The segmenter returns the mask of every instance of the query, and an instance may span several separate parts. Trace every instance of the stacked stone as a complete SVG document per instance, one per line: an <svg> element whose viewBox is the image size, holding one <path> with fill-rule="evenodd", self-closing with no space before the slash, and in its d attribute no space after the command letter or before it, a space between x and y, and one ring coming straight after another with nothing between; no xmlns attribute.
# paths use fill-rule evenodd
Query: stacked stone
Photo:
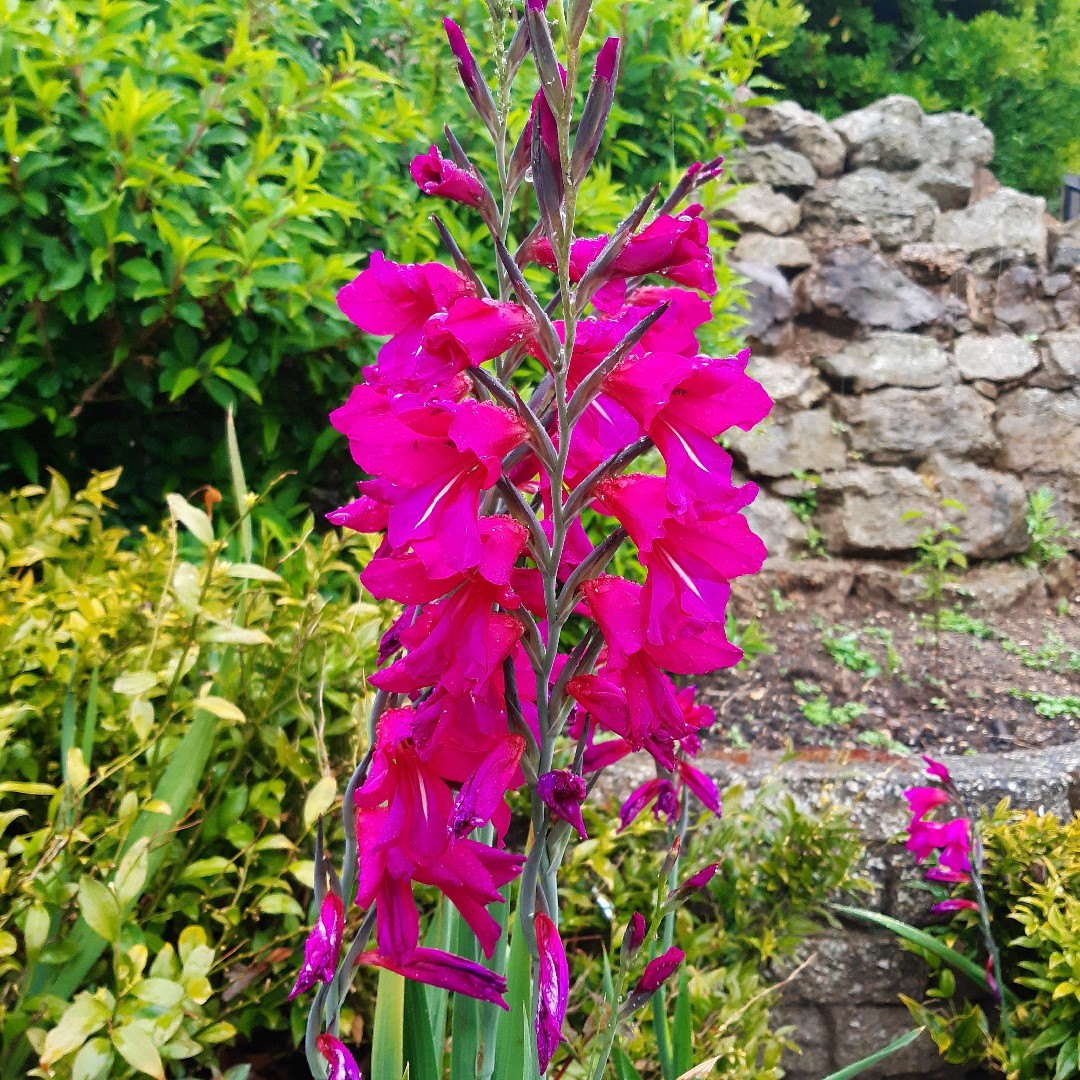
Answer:
<svg viewBox="0 0 1080 1080"><path fill-rule="evenodd" d="M913 99L895 95L830 122L789 102L749 110L745 130L748 145L733 163L733 176L742 186L721 213L741 229L733 261L749 283L748 337L755 353L753 370L778 403L770 423L730 440L737 462L764 490L750 513L775 557L792 557L805 545L806 529L783 501L806 490L805 472L819 475L817 526L831 554L893 556L911 549L925 521L900 519L905 510L934 510L928 476L939 494L965 504L960 544L971 559L996 559L1022 552L1029 542L1024 521L1028 491L1048 485L1058 497L1057 514L1065 522L1080 520L1080 221L1065 226L1048 217L1044 200L999 186L987 167L993 156L993 135L977 118L957 113L926 115Z"/></svg>

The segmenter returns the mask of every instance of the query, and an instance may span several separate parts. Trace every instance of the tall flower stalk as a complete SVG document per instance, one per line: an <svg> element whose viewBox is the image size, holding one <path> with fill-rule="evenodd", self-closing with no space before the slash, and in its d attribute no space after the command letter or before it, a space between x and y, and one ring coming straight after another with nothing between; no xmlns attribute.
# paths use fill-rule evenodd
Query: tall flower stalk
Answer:
<svg viewBox="0 0 1080 1080"><path fill-rule="evenodd" d="M356 965L365 964L496 1005L520 1004L531 1013L535 1075L545 1076L562 1042L570 982L559 926L559 874L568 845L585 833L580 807L604 769L631 753L651 754L657 777L631 795L621 813L624 824L650 805L682 839L693 799L719 813L717 785L691 763L713 714L671 680L738 663L741 654L724 633L730 579L759 570L766 551L739 512L757 495L753 484L737 485L717 437L733 426L749 429L769 412L770 399L744 372L748 353L722 359L700 355L696 336L716 289L706 221L687 197L720 174L720 162L695 163L661 204L653 190L609 236L580 237L575 228L579 190L597 153L614 96L622 44L610 37L594 58L581 111L574 112L589 0L563 2L489 0L493 40L501 43L493 92L460 26L444 22L466 93L493 142L497 175L489 181L474 167L453 132L414 160L411 171L421 190L481 216L495 249L499 280L485 283L435 216L452 264L395 264L379 252L339 297L340 308L362 331L388 338L363 382L331 417L364 474L357 500L329 515L340 526L384 536L360 580L376 597L400 602L403 612L383 640L367 751L344 791L345 848L339 868L320 843L315 886L320 911L294 992L314 991L306 1050L313 1076L340 1080L356 1066L338 1037L338 1016ZM589 1074L602 1077L621 1024L655 994L683 958L671 940L673 910L707 879L698 875L677 889L677 842L650 917L631 920ZM456 910L488 964L426 946L415 884L431 886ZM495 967L503 931L489 910L516 880L520 970L508 981ZM511 134L508 121L515 78L528 58L540 84L524 131ZM530 829L523 851L507 848L508 794L525 785L530 797ZM617 551L631 542L645 572L643 585L608 572ZM542 300L522 271L532 263L549 273L550 295ZM647 452L664 461L664 476L627 472ZM518 206L535 222L520 240L508 232ZM584 511L609 524L600 535L583 527ZM348 947L343 926L359 924Z"/></svg>

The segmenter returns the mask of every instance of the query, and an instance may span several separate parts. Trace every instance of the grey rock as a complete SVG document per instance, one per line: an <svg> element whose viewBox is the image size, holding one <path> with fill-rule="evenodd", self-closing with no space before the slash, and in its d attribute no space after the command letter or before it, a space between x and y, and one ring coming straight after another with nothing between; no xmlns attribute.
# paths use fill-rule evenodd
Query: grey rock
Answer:
<svg viewBox="0 0 1080 1080"><path fill-rule="evenodd" d="M910 606L918 603L925 587L919 574L907 573L893 566L861 560L856 564L854 589L855 595L879 602L895 601Z"/></svg>
<svg viewBox="0 0 1080 1080"><path fill-rule="evenodd" d="M969 571L958 585L958 590L979 607L991 611L1009 611L1021 606L1046 603L1047 595L1046 587L1040 572L1034 568L1000 564L974 568Z"/></svg>
<svg viewBox="0 0 1080 1080"><path fill-rule="evenodd" d="M794 313L794 301L791 287L782 273L775 267L754 263L731 260L729 266L747 279L746 294L749 318L745 331L747 337L766 344L776 344L780 339L782 329Z"/></svg>
<svg viewBox="0 0 1080 1080"><path fill-rule="evenodd" d="M818 487L818 510L814 521L823 534L825 545L830 552L841 554L867 552L896 553L913 548L923 527L919 520L900 520L903 514L912 509L932 514L934 503L924 481L912 471L902 468L879 468L861 465L841 472L824 474Z"/></svg>
<svg viewBox="0 0 1080 1080"><path fill-rule="evenodd" d="M929 239L938 212L934 199L915 188L876 168L863 168L821 185L802 200L803 224L816 233L834 231L845 226L863 225L883 248L894 249L904 244Z"/></svg>
<svg viewBox="0 0 1080 1080"><path fill-rule="evenodd" d="M1061 385L1055 388L1064 388L1080 384L1080 329L1055 332L1045 335L1041 343L1043 347L1046 367L1060 379Z"/></svg>
<svg viewBox="0 0 1080 1080"><path fill-rule="evenodd" d="M1080 268L1080 216L1066 223L1056 223L1050 227L1048 239L1050 266L1052 270L1069 272Z"/></svg>
<svg viewBox="0 0 1080 1080"><path fill-rule="evenodd" d="M734 255L737 260L789 269L802 269L812 263L812 255L805 241L797 237L775 236L762 232L743 233L736 245Z"/></svg>
<svg viewBox="0 0 1080 1080"><path fill-rule="evenodd" d="M834 1018L836 1037L835 1054L838 1062L849 1065L905 1034L912 1026L911 1014L901 1005L858 1005L835 1010ZM873 1069L862 1074L868 1080L888 1080L916 1075L930 1077L944 1075L936 1046L925 1032L920 1038L902 1050L891 1055Z"/></svg>
<svg viewBox="0 0 1080 1080"><path fill-rule="evenodd" d="M794 513L785 501L762 491L743 513L754 532L764 541L769 557L792 558L806 548L807 527Z"/></svg>
<svg viewBox="0 0 1080 1080"><path fill-rule="evenodd" d="M1043 281L1039 271L1029 266L1014 266L1001 273L997 279L993 311L994 319L1021 334L1040 333L1052 328L1053 320L1046 305L1039 302L1043 294Z"/></svg>
<svg viewBox="0 0 1080 1080"><path fill-rule="evenodd" d="M843 140L848 150L847 159L849 168L873 166L889 170L903 170L917 167L924 160L925 146L922 136L923 111L914 99L901 95L894 95L880 100L865 108L848 114L833 121L832 128Z"/></svg>
<svg viewBox="0 0 1080 1080"><path fill-rule="evenodd" d="M984 379L994 382L1005 382L1021 378L1039 367L1039 357L1034 347L1022 338L1012 334L993 336L978 334L968 334L957 339L954 348L955 359L961 375L968 380Z"/></svg>
<svg viewBox="0 0 1080 1080"><path fill-rule="evenodd" d="M1013 475L982 468L969 462L959 462L941 457L929 460L924 470L937 478L939 492L943 497L963 504L964 512L956 512L955 523L960 531L956 541L967 556L980 559L997 559L1021 553L1027 549L1029 541L1026 525L1027 496L1023 483Z"/></svg>
<svg viewBox="0 0 1080 1080"><path fill-rule="evenodd" d="M831 1024L823 1009L810 1005L788 1005L786 992L781 1002L770 1014L770 1025L773 1031L783 1027L792 1027L792 1039L799 1051L786 1050L782 1062L785 1077L789 1080L800 1080L802 1076L811 1077L815 1080L835 1070L835 1063L832 1056L833 1037Z"/></svg>
<svg viewBox="0 0 1080 1080"><path fill-rule="evenodd" d="M858 397L837 399L836 405L839 417L849 426L852 446L870 463L920 463L937 452L955 458L989 461L999 448L992 422L994 406L970 387L954 384L920 391L901 388L887 388Z"/></svg>
<svg viewBox="0 0 1080 1080"><path fill-rule="evenodd" d="M926 987L927 978L926 967L912 954L904 951L896 940L869 930L845 929L822 933L798 951L793 959L779 968L777 975L784 978L811 953L816 954L816 960L798 976L784 992L784 1000L803 1005L895 1004L899 993L920 998ZM858 957L858 967L853 962L853 955Z"/></svg>
<svg viewBox="0 0 1080 1080"><path fill-rule="evenodd" d="M743 227L757 228L776 235L787 233L798 227L801 217L800 207L796 202L765 184L753 184L740 189L731 201L722 206L718 212L723 217Z"/></svg>
<svg viewBox="0 0 1080 1080"><path fill-rule="evenodd" d="M846 149L842 140L823 118L791 101L785 101L748 110L743 133L747 143L776 143L802 154L810 161L819 176L832 177L842 171L845 161Z"/></svg>
<svg viewBox="0 0 1080 1080"><path fill-rule="evenodd" d="M740 182L764 183L779 188L801 192L814 186L817 177L813 166L806 156L775 143L762 146L748 146L732 157L731 168L732 175Z"/></svg>
<svg viewBox="0 0 1080 1080"><path fill-rule="evenodd" d="M837 247L797 279L802 310L813 310L875 328L904 331L932 323L944 316L945 308L936 297L907 278L879 254L865 247Z"/></svg>
<svg viewBox="0 0 1080 1080"><path fill-rule="evenodd" d="M945 213L938 218L933 234L934 241L962 248L973 262L977 273L986 273L1002 264L1046 261L1047 233L1043 218L1045 207L1044 199L1023 194L1007 188L1003 188L990 197L966 208Z"/></svg>
<svg viewBox="0 0 1080 1080"><path fill-rule="evenodd" d="M911 177L912 186L934 200L938 207L943 210L950 210L962 208L968 204L975 181L976 165L970 161L956 162L927 162L920 166Z"/></svg>
<svg viewBox="0 0 1080 1080"><path fill-rule="evenodd" d="M978 118L959 112L926 114L923 121L921 135L927 162L961 162L979 166L989 165L994 155L994 136L990 129Z"/></svg>
<svg viewBox="0 0 1080 1080"><path fill-rule="evenodd" d="M852 343L838 353L816 359L815 363L832 379L842 381L845 387L860 392L889 386L928 388L940 385L948 375L951 365L948 353L932 338L914 334L884 331L872 334L865 340Z"/></svg>
<svg viewBox="0 0 1080 1080"><path fill-rule="evenodd" d="M814 409L779 416L760 425L748 432L735 431L729 438L731 449L752 476L784 477L800 471L842 469L846 464L847 447L835 428L832 418L826 410Z"/></svg>
<svg viewBox="0 0 1080 1080"><path fill-rule="evenodd" d="M1039 388L1022 388L1005 395L997 403L996 427L1002 446L1001 465L1012 471L1021 472L1079 474L1080 470L1080 393L1074 391L1054 392Z"/></svg>
<svg viewBox="0 0 1080 1080"><path fill-rule="evenodd" d="M959 248L931 242L920 242L902 245L897 256L899 261L913 278L923 284L938 283L950 280L964 267L966 259L964 251Z"/></svg>
<svg viewBox="0 0 1080 1080"><path fill-rule="evenodd" d="M747 373L764 387L776 405L790 409L808 409L827 395L829 389L811 366L781 357L752 356L747 368Z"/></svg>

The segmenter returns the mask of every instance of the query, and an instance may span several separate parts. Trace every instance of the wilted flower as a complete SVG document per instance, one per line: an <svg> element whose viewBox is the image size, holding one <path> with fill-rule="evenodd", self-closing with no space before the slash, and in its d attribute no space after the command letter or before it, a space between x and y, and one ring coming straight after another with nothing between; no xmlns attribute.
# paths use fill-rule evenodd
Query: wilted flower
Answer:
<svg viewBox="0 0 1080 1080"><path fill-rule="evenodd" d="M537 793L555 818L566 821L574 827L582 839L586 838L586 832L581 810L581 806L587 795L587 786L583 777L566 770L555 770L543 774L538 778Z"/></svg>
<svg viewBox="0 0 1080 1080"><path fill-rule="evenodd" d="M344 927L344 906L341 898L331 891L323 899L318 920L305 941L303 962L288 996L290 1000L309 989L318 981L329 983L334 977L341 949Z"/></svg>
<svg viewBox="0 0 1080 1080"><path fill-rule="evenodd" d="M316 1040L316 1046L319 1052L330 1065L330 1071L326 1080L362 1080L361 1071L351 1053L343 1043L335 1037L328 1034L320 1034Z"/></svg>

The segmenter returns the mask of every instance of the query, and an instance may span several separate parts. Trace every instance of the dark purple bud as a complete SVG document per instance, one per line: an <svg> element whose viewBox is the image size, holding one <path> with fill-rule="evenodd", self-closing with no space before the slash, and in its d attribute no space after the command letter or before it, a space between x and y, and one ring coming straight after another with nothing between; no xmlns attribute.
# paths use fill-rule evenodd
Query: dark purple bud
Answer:
<svg viewBox="0 0 1080 1080"><path fill-rule="evenodd" d="M677 863L681 853L681 845L682 841L680 836L676 836L666 856L661 868L661 878L666 879L671 874Z"/></svg>
<svg viewBox="0 0 1080 1080"><path fill-rule="evenodd" d="M587 795L587 784L583 777L566 770L554 770L540 776L537 783L537 793L549 810L553 817L567 822L575 828L583 840L587 837L586 831L582 816L581 806Z"/></svg>
<svg viewBox="0 0 1080 1080"><path fill-rule="evenodd" d="M554 114L543 93L538 93L534 101L530 161L537 200L547 232L554 246L561 239L563 226L562 209L564 191L559 151L557 126Z"/></svg>
<svg viewBox="0 0 1080 1080"><path fill-rule="evenodd" d="M494 131L496 126L496 108L488 86L459 26L451 18L444 18L443 24L452 52L456 59L460 77L467 94L476 110L490 130Z"/></svg>
<svg viewBox="0 0 1080 1080"><path fill-rule="evenodd" d="M694 892L707 886L715 875L719 867L719 863L713 863L700 870L685 880L672 892L671 896L687 897Z"/></svg>
<svg viewBox="0 0 1080 1080"><path fill-rule="evenodd" d="M544 1074L560 1042L566 1041L561 1032L568 1004L569 976L568 964L562 941L557 929L549 917L541 912L536 914L534 924L539 958L538 971L538 997L536 1023L536 1033L539 1069Z"/></svg>
<svg viewBox="0 0 1080 1080"><path fill-rule="evenodd" d="M663 984L677 969L682 962L685 955L683 951L677 947L673 946L663 954L650 962L646 967L644 972L634 989L634 995L646 995L650 996L658 990Z"/></svg>
<svg viewBox="0 0 1080 1080"><path fill-rule="evenodd" d="M594 74L575 135L572 156L572 170L575 180L579 181L589 169L599 147L604 129L614 100L615 80L620 52L620 40L615 37L608 37L597 57Z"/></svg>
<svg viewBox="0 0 1080 1080"><path fill-rule="evenodd" d="M638 912L634 912L627 927L624 938L623 947L631 954L636 953L643 943L647 932L647 925L643 916Z"/></svg>
<svg viewBox="0 0 1080 1080"><path fill-rule="evenodd" d="M571 42L576 45L580 41L585 29L592 5L592 0L574 0L569 19L569 34Z"/></svg>
<svg viewBox="0 0 1080 1080"><path fill-rule="evenodd" d="M564 101L565 76L558 61L545 12L547 0L528 0L526 15L530 44L544 96L555 113L562 108Z"/></svg>

